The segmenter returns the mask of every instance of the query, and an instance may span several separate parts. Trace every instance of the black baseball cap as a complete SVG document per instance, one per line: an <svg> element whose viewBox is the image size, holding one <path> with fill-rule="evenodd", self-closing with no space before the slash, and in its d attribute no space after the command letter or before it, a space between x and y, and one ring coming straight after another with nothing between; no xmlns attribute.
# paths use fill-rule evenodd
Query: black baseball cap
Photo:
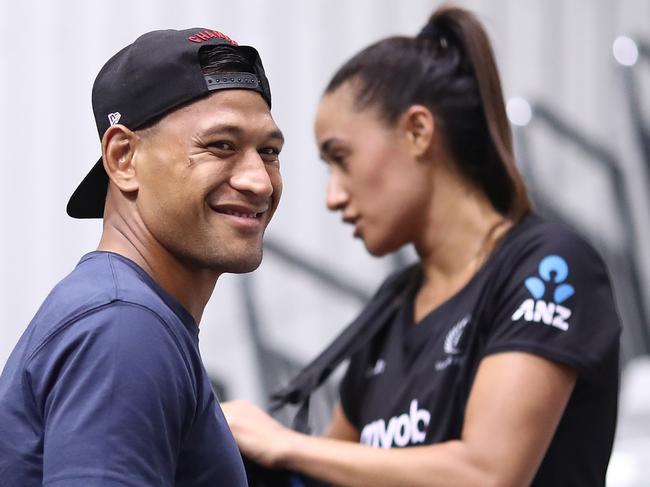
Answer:
<svg viewBox="0 0 650 487"><path fill-rule="evenodd" d="M92 93L92 104L100 141L109 126L119 123L133 130L143 126L175 108L220 89L250 89L259 92L271 108L270 89L259 54L253 47L239 45L228 36L218 31L202 28L192 28L184 30L159 30L144 34L112 57L101 69L94 82ZM100 157L72 195L67 205L67 214L76 218L102 218L108 185L108 178ZM222 73L207 75L203 73L199 59L199 51L213 45L230 45L242 50L253 62L255 73Z"/></svg>

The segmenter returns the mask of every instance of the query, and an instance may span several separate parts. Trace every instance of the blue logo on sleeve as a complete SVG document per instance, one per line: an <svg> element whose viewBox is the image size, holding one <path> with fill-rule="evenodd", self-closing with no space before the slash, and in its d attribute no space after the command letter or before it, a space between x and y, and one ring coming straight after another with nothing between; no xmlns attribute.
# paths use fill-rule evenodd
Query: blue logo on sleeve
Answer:
<svg viewBox="0 0 650 487"><path fill-rule="evenodd" d="M573 286L567 283L562 283L568 278L569 269L567 263L562 257L555 255L550 255L543 258L539 265L539 276L529 277L525 280L525 285L531 294L536 299L540 299L544 296L546 289L545 281L549 283L553 282L560 285L554 288L553 297L553 301L559 305L575 293Z"/></svg>
<svg viewBox="0 0 650 487"><path fill-rule="evenodd" d="M526 299L519 307L512 316L512 321L517 321L522 318L527 322L543 323L565 331L569 328L567 321L571 315L571 310L560 305L576 293L574 287L566 281L569 275L569 266L563 258L557 255L548 255L541 260L538 269L539 276L527 277L524 281L524 285L534 299ZM547 288L549 293L552 292L552 301L547 301L543 299L547 294Z"/></svg>

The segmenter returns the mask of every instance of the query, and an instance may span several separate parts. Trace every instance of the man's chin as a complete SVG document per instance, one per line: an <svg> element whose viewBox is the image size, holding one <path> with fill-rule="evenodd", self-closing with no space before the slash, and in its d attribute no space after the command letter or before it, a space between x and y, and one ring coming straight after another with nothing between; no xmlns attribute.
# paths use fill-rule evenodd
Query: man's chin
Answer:
<svg viewBox="0 0 650 487"><path fill-rule="evenodd" d="M225 270L226 273L241 274L249 273L257 269L261 263L261 259L255 263L242 264L234 266L229 269Z"/></svg>
<svg viewBox="0 0 650 487"><path fill-rule="evenodd" d="M261 249L257 254L234 256L225 262L223 261L216 263L221 273L225 273L242 274L251 272L255 270L260 266L262 259Z"/></svg>

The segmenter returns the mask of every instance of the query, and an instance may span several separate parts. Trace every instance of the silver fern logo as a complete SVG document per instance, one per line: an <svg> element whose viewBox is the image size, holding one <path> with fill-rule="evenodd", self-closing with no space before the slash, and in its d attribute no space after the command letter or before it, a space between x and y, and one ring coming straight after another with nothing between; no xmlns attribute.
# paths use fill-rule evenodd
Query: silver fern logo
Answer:
<svg viewBox="0 0 650 487"><path fill-rule="evenodd" d="M444 350L447 354L452 355L456 355L461 353L461 350L459 348L459 344L465 329L470 320L471 316L469 314L464 317L451 328L446 337L444 343Z"/></svg>
<svg viewBox="0 0 650 487"><path fill-rule="evenodd" d="M448 332L445 338L443 348L446 355L445 359L440 360L435 363L435 370L441 371L454 364L460 364L462 360L460 343L464 332L471 319L471 315L467 314L455 324L452 327Z"/></svg>

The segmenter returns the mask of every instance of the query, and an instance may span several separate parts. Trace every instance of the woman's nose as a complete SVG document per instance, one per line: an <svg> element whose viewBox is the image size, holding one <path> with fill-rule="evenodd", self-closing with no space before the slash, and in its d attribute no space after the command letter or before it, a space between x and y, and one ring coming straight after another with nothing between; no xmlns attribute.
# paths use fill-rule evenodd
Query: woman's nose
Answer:
<svg viewBox="0 0 650 487"><path fill-rule="evenodd" d="M326 202L328 209L335 211L344 208L349 199L349 194L343 187L339 176L336 172L332 172L329 178L327 188Z"/></svg>

